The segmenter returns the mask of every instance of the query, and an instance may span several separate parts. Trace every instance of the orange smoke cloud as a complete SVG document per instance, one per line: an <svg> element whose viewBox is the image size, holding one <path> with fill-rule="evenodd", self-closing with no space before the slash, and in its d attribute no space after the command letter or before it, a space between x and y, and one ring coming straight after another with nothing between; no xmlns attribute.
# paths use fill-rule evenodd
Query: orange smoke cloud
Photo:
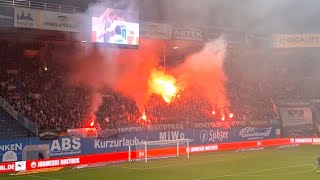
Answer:
<svg viewBox="0 0 320 180"><path fill-rule="evenodd" d="M207 43L201 51L193 54L186 59L184 63L174 70L175 72L183 82L185 86L184 88L191 87L199 87L203 96L208 99L211 104L213 110L220 112L229 111L230 104L228 96L225 87L227 81L227 77L224 72L223 66L225 54L226 44L223 39L219 39L212 42Z"/></svg>
<svg viewBox="0 0 320 180"><path fill-rule="evenodd" d="M154 69L151 73L149 81L149 93L157 94L158 95L162 96L163 100L167 103L170 104L175 96L176 96L178 92L178 88L176 80L173 76L170 75L165 73L165 72Z"/></svg>

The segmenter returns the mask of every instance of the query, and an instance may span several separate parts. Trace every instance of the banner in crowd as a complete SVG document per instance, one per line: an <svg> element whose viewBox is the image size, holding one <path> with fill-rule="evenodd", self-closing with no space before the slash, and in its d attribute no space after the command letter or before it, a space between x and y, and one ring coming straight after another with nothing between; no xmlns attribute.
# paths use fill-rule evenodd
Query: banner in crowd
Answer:
<svg viewBox="0 0 320 180"><path fill-rule="evenodd" d="M59 135L60 134L56 131L44 130L42 130L38 132L38 136L40 139L41 140L53 140L58 139Z"/></svg>
<svg viewBox="0 0 320 180"><path fill-rule="evenodd" d="M280 107L279 109L283 127L298 126L308 124L312 124L312 112L310 108L308 107Z"/></svg>
<svg viewBox="0 0 320 180"><path fill-rule="evenodd" d="M15 7L14 10L14 27L31 28L39 28L39 16L40 12L41 11L28 8L23 8Z"/></svg>
<svg viewBox="0 0 320 180"><path fill-rule="evenodd" d="M315 47L320 47L320 34L274 34L272 40L272 47L275 48L296 48Z"/></svg>
<svg viewBox="0 0 320 180"><path fill-rule="evenodd" d="M96 128L79 128L75 129L68 129L67 131L69 136L74 137L98 137L98 134Z"/></svg>
<svg viewBox="0 0 320 180"><path fill-rule="evenodd" d="M162 39L171 39L171 33L172 29L171 25L162 23L144 22L140 24L140 33L141 37L149 38Z"/></svg>
<svg viewBox="0 0 320 180"><path fill-rule="evenodd" d="M4 26L13 27L14 25L14 9L12 7L8 7L0 6L0 26Z"/></svg>
<svg viewBox="0 0 320 180"><path fill-rule="evenodd" d="M38 50L31 50L25 49L24 52L24 56L27 58L34 58L38 56L39 52Z"/></svg>
<svg viewBox="0 0 320 180"><path fill-rule="evenodd" d="M39 11L40 13L40 29L55 30L60 31L77 32L81 32L86 31L89 20L85 15L77 14L71 14L59 12L45 11Z"/></svg>
<svg viewBox="0 0 320 180"><path fill-rule="evenodd" d="M173 39L184 40L201 41L205 40L204 39L204 37L202 29L198 28L184 27L173 27L172 32L172 37Z"/></svg>

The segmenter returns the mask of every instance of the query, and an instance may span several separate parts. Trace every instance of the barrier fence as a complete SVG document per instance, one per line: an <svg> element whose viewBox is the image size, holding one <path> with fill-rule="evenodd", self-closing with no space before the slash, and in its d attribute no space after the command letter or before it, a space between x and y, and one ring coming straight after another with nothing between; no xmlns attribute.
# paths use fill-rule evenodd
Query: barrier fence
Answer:
<svg viewBox="0 0 320 180"><path fill-rule="evenodd" d="M55 167L76 166L80 168L92 163L112 162L117 161L127 161L129 156L128 150L127 152L123 152L109 153L89 155L77 156L66 157L58 158L53 158L41 160L32 160L12 162L4 163L0 163L0 173L13 172L18 171L33 170L45 168ZM205 152L211 152L229 150L238 150L252 148L258 148L274 146L281 146L303 144L315 144L320 143L320 138L283 138L281 139L276 139L256 141L240 142L229 143L213 144L207 144L190 146L190 152L192 158L192 153ZM181 146L179 150L181 154L186 153L186 146ZM130 155L132 159L136 159L136 152L132 151ZM151 151L158 151L159 154L164 152L160 149L154 149ZM170 152L171 151L167 149L166 152ZM172 149L176 149L174 146Z"/></svg>

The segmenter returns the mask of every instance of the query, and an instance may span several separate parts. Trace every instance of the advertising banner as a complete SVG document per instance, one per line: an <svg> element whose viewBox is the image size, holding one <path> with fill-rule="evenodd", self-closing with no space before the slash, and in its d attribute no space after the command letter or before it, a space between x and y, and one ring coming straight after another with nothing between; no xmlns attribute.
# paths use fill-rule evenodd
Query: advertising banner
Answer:
<svg viewBox="0 0 320 180"><path fill-rule="evenodd" d="M27 139L19 139L21 140L16 140L0 141L0 162L8 162L20 160L22 159L22 152L25 146L29 144L31 142Z"/></svg>
<svg viewBox="0 0 320 180"><path fill-rule="evenodd" d="M230 142L241 142L276 138L279 128L275 126L259 127L253 127L249 126L228 128L216 128L200 126L203 128L187 128L180 124L173 124L167 125L152 126L147 129L138 127L126 129L125 133L123 128L121 132L116 129L107 129L104 136L97 136L99 138L83 136L80 134L62 137L57 137L58 133L47 131L43 131L39 132L39 138L29 138L11 141L0 141L0 162L20 161L25 160L46 158L85 155L94 154L122 152L126 152L129 150L129 146L133 149L137 149L145 141L167 141L179 139L190 139L190 145L195 146L201 146L205 144L213 144L213 145ZM165 146L150 146L151 149L156 148L162 148ZM210 146L206 149L214 148Z"/></svg>
<svg viewBox="0 0 320 180"><path fill-rule="evenodd" d="M214 144L218 143L227 142L231 142L234 138L234 131L231 129L221 129L218 128L214 129L198 129L194 130L193 144L203 144L214 143Z"/></svg>
<svg viewBox="0 0 320 180"><path fill-rule="evenodd" d="M60 31L75 32L81 32L86 30L87 29L86 25L88 24L89 19L85 15L77 14L71 14L59 12L43 11L39 11L40 13L40 27L41 29L54 30Z"/></svg>
<svg viewBox="0 0 320 180"><path fill-rule="evenodd" d="M19 171L32 170L46 168L59 167L72 166L76 166L75 169L80 169L90 167L90 164L101 163L111 163L123 161L127 161L129 156L128 152L118 152L114 153L104 153L88 155L74 156L57 158L43 159L36 159L24 161L10 162L4 163L0 163L0 173ZM262 147L274 146L285 147L295 147L299 144L311 144L320 143L319 139L315 138L286 138L282 139L262 140L257 141L241 142L230 143L212 144L206 144L194 146L190 146L190 153L204 152L208 152L226 150L245 150L249 148L258 149L262 149ZM154 151L161 155L169 151L175 152L177 147L173 147L170 149L166 149L162 152L161 148L148 151L150 154ZM186 154L185 146L181 146L179 150L181 154ZM131 156L133 159L137 158L136 152L131 152Z"/></svg>
<svg viewBox="0 0 320 180"><path fill-rule="evenodd" d="M135 146L147 140L147 138L146 133L142 132L144 133L133 133L119 134L117 138L112 137L108 138L86 139L82 141L84 145L82 147L83 151L82 152L86 154L96 153L111 152L115 152L128 151L130 145L131 146Z"/></svg>
<svg viewBox="0 0 320 180"><path fill-rule="evenodd" d="M279 109L282 122L282 126L285 127L292 126L296 126L308 124L312 124L312 112L310 108L308 107L280 107Z"/></svg>
<svg viewBox="0 0 320 180"><path fill-rule="evenodd" d="M148 140L149 141L164 141L180 139L193 139L193 131L192 129L188 129L186 130L179 130L157 131L159 132L152 131L148 131L148 136L147 134Z"/></svg>
<svg viewBox="0 0 320 180"><path fill-rule="evenodd" d="M261 128L252 127L236 128L235 129L235 136L237 137L238 135L239 139L238 141L244 141L255 140L268 139L275 138L276 136L276 128L272 126L269 127Z"/></svg>
<svg viewBox="0 0 320 180"><path fill-rule="evenodd" d="M144 22L140 24L140 35L143 37L147 38L164 39L171 39L172 33L172 29L171 25L162 23Z"/></svg>
<svg viewBox="0 0 320 180"><path fill-rule="evenodd" d="M297 48L316 47L320 47L320 34L276 34L274 35L273 36L272 43L272 47L275 48Z"/></svg>
<svg viewBox="0 0 320 180"><path fill-rule="evenodd" d="M204 37L203 30L199 28L181 27L173 27L172 32L172 38L174 39L185 40L202 41L204 40Z"/></svg>
<svg viewBox="0 0 320 180"><path fill-rule="evenodd" d="M0 26L4 26L13 27L14 25L14 9L11 7L5 7L1 6L0 9Z"/></svg>
<svg viewBox="0 0 320 180"><path fill-rule="evenodd" d="M39 28L39 15L40 11L39 10L35 10L27 8L23 8L15 7L14 10L14 27L31 28L35 28L35 29Z"/></svg>

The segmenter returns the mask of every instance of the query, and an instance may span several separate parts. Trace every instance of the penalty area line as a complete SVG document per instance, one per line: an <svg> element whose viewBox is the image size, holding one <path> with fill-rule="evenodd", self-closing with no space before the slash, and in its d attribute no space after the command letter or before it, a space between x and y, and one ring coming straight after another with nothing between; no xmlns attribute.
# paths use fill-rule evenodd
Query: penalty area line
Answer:
<svg viewBox="0 0 320 180"><path fill-rule="evenodd" d="M248 157L235 157L231 158L219 160L209 161L202 161L190 163L176 164L163 166L159 166L147 168L143 168L137 169L141 171L144 170L156 169L163 168L173 167L186 166L191 165L202 164L213 163L220 162L224 162L233 160L244 159Z"/></svg>
<svg viewBox="0 0 320 180"><path fill-rule="evenodd" d="M288 169L296 167L311 166L315 166L312 164L300 164L302 165L290 166L275 168L268 169L253 171L249 171L241 173L225 174L227 175L214 176L202 178L193 179L196 180L203 180L214 179L218 178L227 177L243 175L254 173L265 172L279 170L284 169Z"/></svg>

